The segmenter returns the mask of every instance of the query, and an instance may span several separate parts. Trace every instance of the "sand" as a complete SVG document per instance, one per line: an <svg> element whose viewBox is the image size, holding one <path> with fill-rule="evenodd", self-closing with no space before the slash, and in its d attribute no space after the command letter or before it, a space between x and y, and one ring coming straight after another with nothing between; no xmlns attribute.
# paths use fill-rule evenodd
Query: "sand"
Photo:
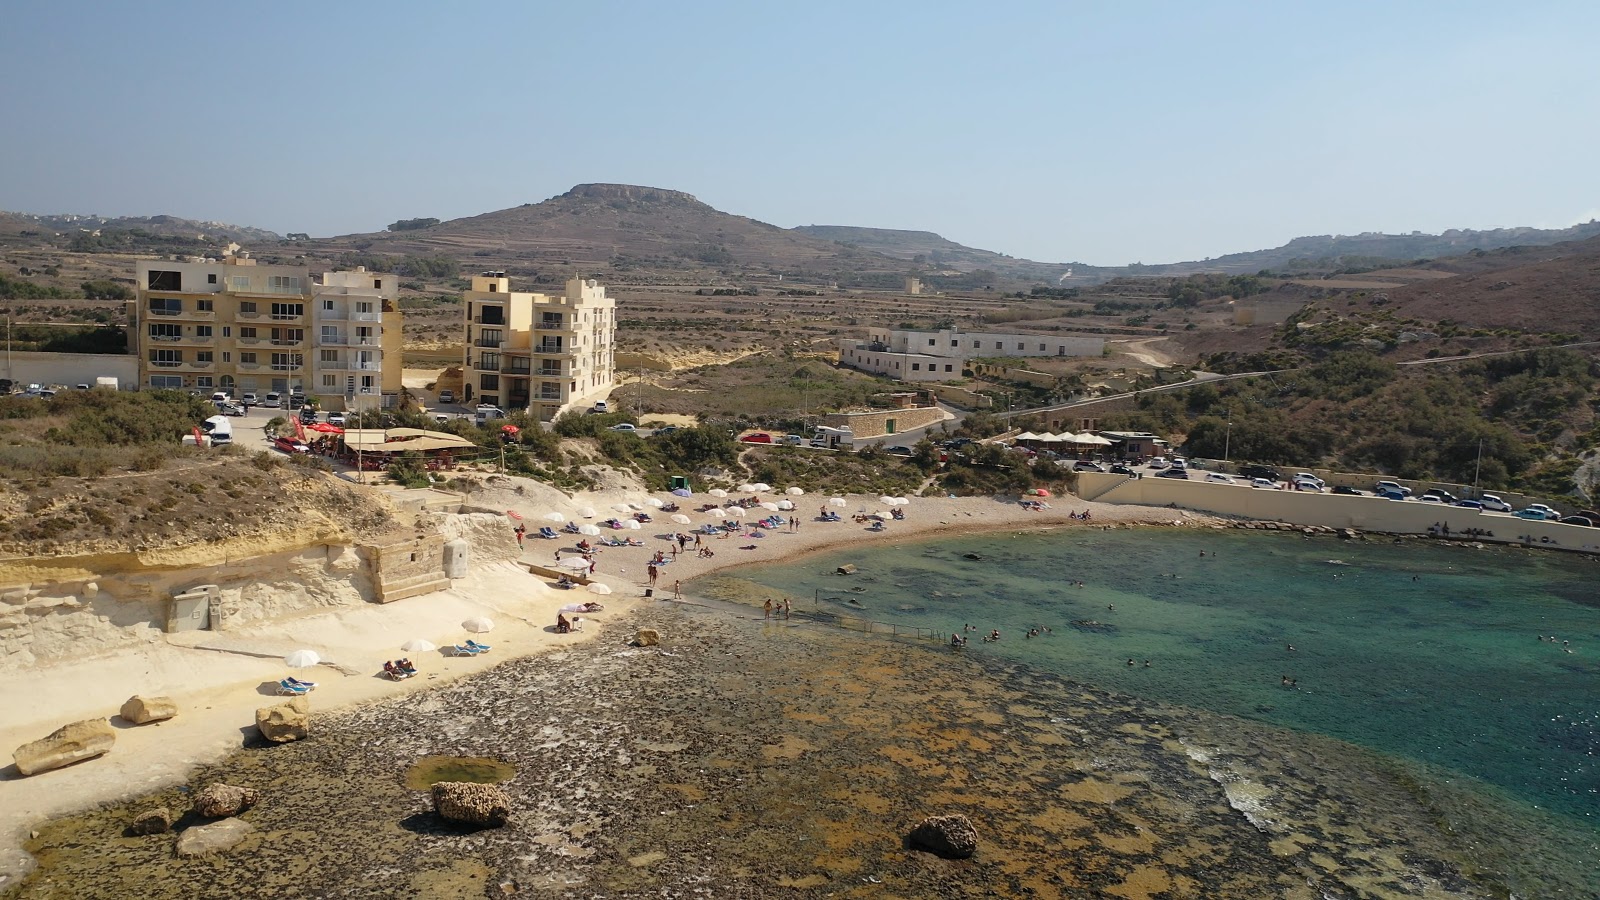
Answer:
<svg viewBox="0 0 1600 900"><path fill-rule="evenodd" d="M472 497L474 503L520 515L533 533L552 510L581 522L623 516L612 504L638 502L656 518L639 530L603 530L603 534L639 538L644 548L600 548L594 577L614 589L610 596L555 589L513 562L479 566L449 590L388 604L338 608L235 631L170 635L146 648L43 667L8 683L9 707L0 728L0 747L14 748L76 720L113 715L131 694L173 696L181 713L174 719L141 727L113 718L118 742L107 756L24 779L11 766L0 772L0 887L32 865L20 844L35 823L180 782L194 767L224 758L253 733L254 709L277 702L275 683L288 674L281 656L304 646L321 654L323 666L291 673L320 683L311 697L313 713L439 686L509 658L527 656L601 635L605 620L644 601L647 562L656 550L669 550L671 534L700 526L707 518L694 511L713 498L678 499L692 525L674 525L639 492L614 492L570 498L534 482L502 479L508 488ZM796 534L781 528L762 537L704 538L716 556L701 560L691 548L661 570L656 596L673 597L673 584L736 565L768 562L836 547L918 539L944 533L1067 526L1104 527L1128 523L1205 524L1212 520L1187 511L1086 503L1075 498L1051 498L1051 509L1029 512L1016 503L984 498L911 499L906 516L878 534L850 520L851 514L888 509L874 497L850 497L837 524L814 521L826 497L765 494L764 500L792 499L803 522ZM495 648L488 657L460 658L401 652L401 643L420 636L442 647L467 639L459 623L474 616L489 616L497 627L481 638ZM556 635L552 626L560 606L595 599L607 605L579 635ZM522 559L548 566L562 547L569 556L578 536L545 540L529 535ZM409 654L423 675L398 684L380 676L383 661ZM1087 509L1093 517L1088 523L1068 516ZM585 507L595 510L592 520L579 515ZM623 641L630 635L608 635L606 640ZM746 521L768 513L754 509Z"/></svg>

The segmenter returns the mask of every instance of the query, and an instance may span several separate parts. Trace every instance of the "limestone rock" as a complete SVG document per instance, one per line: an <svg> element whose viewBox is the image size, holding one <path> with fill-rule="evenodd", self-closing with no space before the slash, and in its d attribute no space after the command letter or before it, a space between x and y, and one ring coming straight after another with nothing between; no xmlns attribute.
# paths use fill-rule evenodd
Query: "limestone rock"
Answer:
<svg viewBox="0 0 1600 900"><path fill-rule="evenodd" d="M434 810L440 817L450 821L482 825L502 826L509 821L511 810L509 798L502 789L494 785L465 782L439 782L432 786L431 795Z"/></svg>
<svg viewBox="0 0 1600 900"><path fill-rule="evenodd" d="M644 628L638 629L633 643L637 646L644 647L659 646L660 640L658 631L654 629Z"/></svg>
<svg viewBox="0 0 1600 900"><path fill-rule="evenodd" d="M260 792L251 788L244 788L217 782L209 785L194 796L192 808L197 815L208 818L219 818L235 816L255 805L260 799Z"/></svg>
<svg viewBox="0 0 1600 900"><path fill-rule="evenodd" d="M243 820L230 818L207 825L188 828L180 836L175 846L179 857L199 856L230 849L242 841L255 829L252 824Z"/></svg>
<svg viewBox="0 0 1600 900"><path fill-rule="evenodd" d="M123 704L119 714L125 721L140 725L172 718L177 715L177 707L172 697L162 696L147 698L135 695Z"/></svg>
<svg viewBox="0 0 1600 900"><path fill-rule="evenodd" d="M284 703L268 707L258 708L256 712L256 725L262 736L269 741L281 743L304 739L309 735L309 700L303 697L297 697Z"/></svg>
<svg viewBox="0 0 1600 900"><path fill-rule="evenodd" d="M976 852L978 836L975 829L965 815L955 814L942 816L932 816L925 819L914 828L909 836L910 843L915 847L929 851L944 858L963 859L971 857Z"/></svg>
<svg viewBox="0 0 1600 900"><path fill-rule="evenodd" d="M106 717L77 722L62 727L45 738L18 747L14 752L14 760L20 773L24 775L32 775L102 755L110 750L115 741L115 733Z"/></svg>
<svg viewBox="0 0 1600 900"><path fill-rule="evenodd" d="M173 820L170 810L165 807L157 807L140 814L129 826L129 833L136 835L148 835L165 833L169 831Z"/></svg>
<svg viewBox="0 0 1600 900"><path fill-rule="evenodd" d="M852 564L846 564L838 567L837 566L836 573L840 575L849 575L857 573L857 567Z"/></svg>

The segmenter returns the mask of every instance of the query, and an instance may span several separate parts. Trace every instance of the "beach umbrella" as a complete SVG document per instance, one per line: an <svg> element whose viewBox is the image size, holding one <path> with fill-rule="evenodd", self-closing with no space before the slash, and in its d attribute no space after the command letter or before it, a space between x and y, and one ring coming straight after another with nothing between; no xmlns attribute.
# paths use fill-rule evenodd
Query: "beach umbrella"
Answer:
<svg viewBox="0 0 1600 900"><path fill-rule="evenodd" d="M309 649L300 649L292 652L284 657L285 664L292 668L301 668L315 666L321 662L321 657L316 652Z"/></svg>
<svg viewBox="0 0 1600 900"><path fill-rule="evenodd" d="M660 508L664 506L664 502L656 497L646 498L645 503L654 508Z"/></svg>
<svg viewBox="0 0 1600 900"><path fill-rule="evenodd" d="M785 489L785 494L792 496L803 496L805 493L804 489L796 486L792 486Z"/></svg>
<svg viewBox="0 0 1600 900"><path fill-rule="evenodd" d="M574 603L561 607L560 612L565 613L580 613L587 612L585 608L586 604L582 603Z"/></svg>
<svg viewBox="0 0 1600 900"><path fill-rule="evenodd" d="M586 572L589 567L589 561L577 556L570 556L560 560L559 565L563 568L569 569L580 572Z"/></svg>
<svg viewBox="0 0 1600 900"><path fill-rule="evenodd" d="M767 483L756 483L751 486L751 490L758 492L769 492L773 489Z"/></svg>
<svg viewBox="0 0 1600 900"><path fill-rule="evenodd" d="M669 517L671 522L681 525L687 525L691 523L691 519L687 515L679 514L674 514Z"/></svg>
<svg viewBox="0 0 1600 900"><path fill-rule="evenodd" d="M484 633L492 630L495 627L493 621L485 617L473 617L461 623L461 627L468 632L477 633Z"/></svg>
<svg viewBox="0 0 1600 900"><path fill-rule="evenodd" d="M436 645L424 639L418 638L414 638L402 644L401 649L405 651L420 653L430 652L437 649Z"/></svg>
<svg viewBox="0 0 1600 900"><path fill-rule="evenodd" d="M566 522L566 517L562 514L558 512L550 512L541 517L543 520L558 524Z"/></svg>
<svg viewBox="0 0 1600 900"><path fill-rule="evenodd" d="M716 498L725 498L729 495L725 489L715 488L707 492L709 495Z"/></svg>
<svg viewBox="0 0 1600 900"><path fill-rule="evenodd" d="M848 503L846 499L842 497L834 497L827 500L827 505L834 507L842 508L848 506Z"/></svg>
<svg viewBox="0 0 1600 900"><path fill-rule="evenodd" d="M581 508L577 511L580 517L589 518L593 518L596 516L596 512L593 507L586 506Z"/></svg>
<svg viewBox="0 0 1600 900"><path fill-rule="evenodd" d="M588 536L598 536L601 532L598 526L590 524L585 524L579 527L579 533Z"/></svg>
<svg viewBox="0 0 1600 900"><path fill-rule="evenodd" d="M776 505L777 509L784 511L795 510L795 504L788 500L781 500Z"/></svg>
<svg viewBox="0 0 1600 900"><path fill-rule="evenodd" d="M740 518L744 517L746 513L745 509L738 507L732 507L726 510L726 515L735 518Z"/></svg>
<svg viewBox="0 0 1600 900"><path fill-rule="evenodd" d="M724 518L726 515L725 511L719 508L713 508L705 511L705 515L710 518Z"/></svg>
<svg viewBox="0 0 1600 900"><path fill-rule="evenodd" d="M623 503L612 505L611 509L620 513L628 513L633 511L632 507L629 504Z"/></svg>
<svg viewBox="0 0 1600 900"><path fill-rule="evenodd" d="M874 516L882 520L890 519L892 516L891 512L881 510L873 514Z"/></svg>
<svg viewBox="0 0 1600 900"><path fill-rule="evenodd" d="M636 512L640 512L644 510L644 506L638 503L631 502L627 504L630 510Z"/></svg>
<svg viewBox="0 0 1600 900"><path fill-rule="evenodd" d="M592 582L586 587L590 592L599 595L608 595L613 592L611 588L605 584L597 582Z"/></svg>
<svg viewBox="0 0 1600 900"><path fill-rule="evenodd" d="M754 485L750 483L745 483L737 486L736 490L741 493L753 492L755 489Z"/></svg>
<svg viewBox="0 0 1600 900"><path fill-rule="evenodd" d="M633 519L627 519L622 522L624 528L628 530L639 530L642 528L642 524L638 521Z"/></svg>
<svg viewBox="0 0 1600 900"><path fill-rule="evenodd" d="M774 502L763 502L757 505L761 508L775 512L780 510L780 506Z"/></svg>
<svg viewBox="0 0 1600 900"><path fill-rule="evenodd" d="M909 499L902 497L895 497L890 499L894 506L900 506L909 505Z"/></svg>
<svg viewBox="0 0 1600 900"><path fill-rule="evenodd" d="M1051 495L1049 491L1041 488L1034 491L1034 495L1041 497L1050 497Z"/></svg>
<svg viewBox="0 0 1600 900"><path fill-rule="evenodd" d="M891 506L895 505L895 498L888 496L879 496L879 502L885 505Z"/></svg>
<svg viewBox="0 0 1600 900"><path fill-rule="evenodd" d="M684 498L692 497L692 492L688 489L684 488L673 489L672 494L677 497Z"/></svg>

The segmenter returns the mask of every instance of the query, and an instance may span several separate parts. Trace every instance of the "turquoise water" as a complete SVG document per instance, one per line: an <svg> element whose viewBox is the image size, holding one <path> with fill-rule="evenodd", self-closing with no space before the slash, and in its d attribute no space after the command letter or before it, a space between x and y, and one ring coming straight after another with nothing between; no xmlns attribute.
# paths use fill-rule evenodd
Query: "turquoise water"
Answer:
<svg viewBox="0 0 1600 900"><path fill-rule="evenodd" d="M1600 566L1591 560L1539 552L1276 535L1143 529L1110 531L1070 529L1046 533L992 535L833 553L792 564L741 570L739 578L795 599L797 606L935 629L945 637L973 624L967 653L1013 660L1133 696L1320 733L1424 765L1445 779L1457 773L1499 788L1495 800L1549 812L1589 844L1600 829ZM830 574L846 561L860 567L853 577ZM981 635L998 627L1001 641L981 644ZM1035 625L1052 631L1026 638Z"/></svg>

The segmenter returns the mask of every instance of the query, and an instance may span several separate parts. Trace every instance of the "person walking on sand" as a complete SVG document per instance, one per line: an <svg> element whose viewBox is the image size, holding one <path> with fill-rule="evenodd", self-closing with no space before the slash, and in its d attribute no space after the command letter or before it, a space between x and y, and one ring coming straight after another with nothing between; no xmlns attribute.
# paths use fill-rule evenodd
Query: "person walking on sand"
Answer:
<svg viewBox="0 0 1600 900"><path fill-rule="evenodd" d="M647 579L650 586L655 587L658 577L658 568L652 563L647 565Z"/></svg>
<svg viewBox="0 0 1600 900"><path fill-rule="evenodd" d="M767 598L764 603L764 618L771 618L773 607L773 602L771 598Z"/></svg>
<svg viewBox="0 0 1600 900"><path fill-rule="evenodd" d="M680 581L675 580L673 588L674 595L674 599L681 599Z"/></svg>
<svg viewBox="0 0 1600 900"><path fill-rule="evenodd" d="M785 597L782 603L783 613L785 620L789 620L791 618L792 606L789 598Z"/></svg>

